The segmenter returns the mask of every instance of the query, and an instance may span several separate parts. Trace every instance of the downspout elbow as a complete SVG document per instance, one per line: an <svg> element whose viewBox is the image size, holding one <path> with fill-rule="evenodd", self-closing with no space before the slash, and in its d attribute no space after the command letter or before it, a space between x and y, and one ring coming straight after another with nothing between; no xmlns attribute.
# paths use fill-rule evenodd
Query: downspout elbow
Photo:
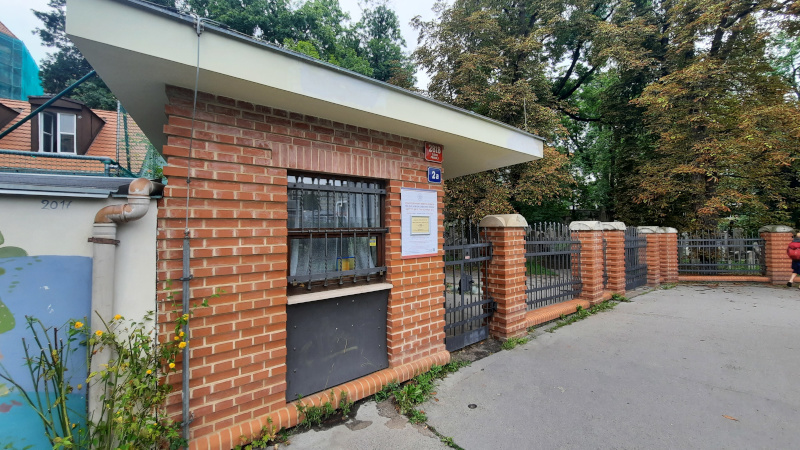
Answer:
<svg viewBox="0 0 800 450"><path fill-rule="evenodd" d="M103 208L98 211L95 217L94 224L107 223L125 223L137 220L144 216L148 211L150 203L150 195L156 190L156 185L151 181L144 178L140 178L133 181L129 186L128 203L117 205L110 205Z"/></svg>

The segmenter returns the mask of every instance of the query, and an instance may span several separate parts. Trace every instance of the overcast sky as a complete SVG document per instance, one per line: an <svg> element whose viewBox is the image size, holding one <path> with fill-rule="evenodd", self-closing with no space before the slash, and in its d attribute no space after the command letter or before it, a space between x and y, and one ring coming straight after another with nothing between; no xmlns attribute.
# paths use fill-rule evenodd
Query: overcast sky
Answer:
<svg viewBox="0 0 800 450"><path fill-rule="evenodd" d="M23 41L34 59L39 63L46 55L54 50L42 46L38 37L31 32L42 24L30 10L46 10L48 0L0 0L0 19L19 39ZM416 47L417 32L408 25L413 16L420 15L425 21L433 18L432 8L435 0L389 0L389 4L397 13L401 23L402 31L407 46L406 51L410 52ZM354 22L360 18L359 0L339 0L341 6L344 11L349 12ZM417 73L418 87L426 88L428 77L425 73Z"/></svg>

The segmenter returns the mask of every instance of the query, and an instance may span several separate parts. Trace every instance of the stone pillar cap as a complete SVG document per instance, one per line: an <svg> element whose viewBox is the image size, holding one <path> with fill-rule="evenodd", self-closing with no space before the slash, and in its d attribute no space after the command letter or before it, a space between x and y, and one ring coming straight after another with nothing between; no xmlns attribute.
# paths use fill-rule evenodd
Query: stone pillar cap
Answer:
<svg viewBox="0 0 800 450"><path fill-rule="evenodd" d="M519 214L503 214L499 215L490 215L485 217L480 221L479 226L486 228L495 228L518 227L528 227L528 224L525 218Z"/></svg>
<svg viewBox="0 0 800 450"><path fill-rule="evenodd" d="M794 229L791 227L783 225L768 225L761 228L757 231L760 233L767 232L788 232L793 233Z"/></svg>
<svg viewBox="0 0 800 450"><path fill-rule="evenodd" d="M598 221L574 221L569 224L569 231L602 231L602 223Z"/></svg>
<svg viewBox="0 0 800 450"><path fill-rule="evenodd" d="M626 230L626 226L623 222L617 221L614 221L610 222L601 222L603 231L616 231L614 230L622 231Z"/></svg>
<svg viewBox="0 0 800 450"><path fill-rule="evenodd" d="M640 226L636 227L639 232L640 233L645 234L649 234L658 233L660 227L654 226Z"/></svg>
<svg viewBox="0 0 800 450"><path fill-rule="evenodd" d="M669 227L659 227L657 231L657 233L667 234L670 233L677 233L677 230L673 228Z"/></svg>

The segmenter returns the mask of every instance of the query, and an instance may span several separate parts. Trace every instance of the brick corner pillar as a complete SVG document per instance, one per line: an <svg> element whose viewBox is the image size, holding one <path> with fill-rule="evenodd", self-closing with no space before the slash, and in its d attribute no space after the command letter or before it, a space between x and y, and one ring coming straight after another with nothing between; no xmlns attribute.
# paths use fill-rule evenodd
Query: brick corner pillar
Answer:
<svg viewBox="0 0 800 450"><path fill-rule="evenodd" d="M663 259L661 252L661 237L664 233L659 233L661 227L653 226L639 226L637 229L639 233L645 235L647 245L646 250L647 278L647 285L653 287L658 286L661 281L661 259Z"/></svg>
<svg viewBox="0 0 800 450"><path fill-rule="evenodd" d="M577 238L581 245L580 256L580 271L582 286L582 291L579 298L589 301L592 306L601 302L604 294L603 277L604 258L603 253L603 230L602 223L598 221L576 221L570 223L569 228L573 235Z"/></svg>
<svg viewBox="0 0 800 450"><path fill-rule="evenodd" d="M605 259L605 271L608 278L606 285L605 290L609 292L624 295L626 291L625 254L625 235L626 225L622 222L602 222L603 235L606 242Z"/></svg>
<svg viewBox="0 0 800 450"><path fill-rule="evenodd" d="M525 335L527 325L526 314L527 309L525 288L525 246L527 222L521 215L515 214L485 216L479 223L486 237L492 244L492 258L488 265L487 276L487 285L488 293L497 304L497 309L490 320L489 332L492 337L502 340Z"/></svg>
<svg viewBox="0 0 800 450"><path fill-rule="evenodd" d="M678 282L678 252L677 229L669 227L661 227L659 231L660 237L660 252L661 254L660 277L662 283L674 283Z"/></svg>
<svg viewBox="0 0 800 450"><path fill-rule="evenodd" d="M789 244L792 240L794 230L790 227L781 225L770 225L762 227L758 230L761 237L765 241L764 258L766 265L766 275L772 284L782 284L787 283L791 275L791 261L786 252Z"/></svg>

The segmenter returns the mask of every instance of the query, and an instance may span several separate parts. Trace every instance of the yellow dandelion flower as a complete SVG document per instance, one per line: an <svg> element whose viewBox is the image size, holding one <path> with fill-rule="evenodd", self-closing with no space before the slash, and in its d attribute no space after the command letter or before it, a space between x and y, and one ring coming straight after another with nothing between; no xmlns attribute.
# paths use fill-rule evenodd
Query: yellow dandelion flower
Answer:
<svg viewBox="0 0 800 450"><path fill-rule="evenodd" d="M98 330L95 332L96 336L101 337L103 335L103 331L102 330Z"/></svg>
<svg viewBox="0 0 800 450"><path fill-rule="evenodd" d="M148 369L146 372L147 376L148 375L152 374L152 370Z"/></svg>
<svg viewBox="0 0 800 450"><path fill-rule="evenodd" d="M173 362L169 363L169 368L171 369L175 368L175 363L171 363Z"/></svg>
<svg viewBox="0 0 800 450"><path fill-rule="evenodd" d="M182 349L186 347L187 343L184 341L183 341L179 343L178 347Z"/></svg>
<svg viewBox="0 0 800 450"><path fill-rule="evenodd" d="M176 335L173 339L176 341L180 340L181 339L177 336Z"/></svg>
<svg viewBox="0 0 800 450"><path fill-rule="evenodd" d="M78 329L82 328L84 324L81 322L80 321L76 321L74 325L74 328Z"/></svg>
<svg viewBox="0 0 800 450"><path fill-rule="evenodd" d="M119 314L118 314L114 316L113 320L115 320L116 321L121 319L123 317Z"/></svg>
<svg viewBox="0 0 800 450"><path fill-rule="evenodd" d="M182 331L179 333L179 337L182 338L185 336L185 332Z"/></svg>

